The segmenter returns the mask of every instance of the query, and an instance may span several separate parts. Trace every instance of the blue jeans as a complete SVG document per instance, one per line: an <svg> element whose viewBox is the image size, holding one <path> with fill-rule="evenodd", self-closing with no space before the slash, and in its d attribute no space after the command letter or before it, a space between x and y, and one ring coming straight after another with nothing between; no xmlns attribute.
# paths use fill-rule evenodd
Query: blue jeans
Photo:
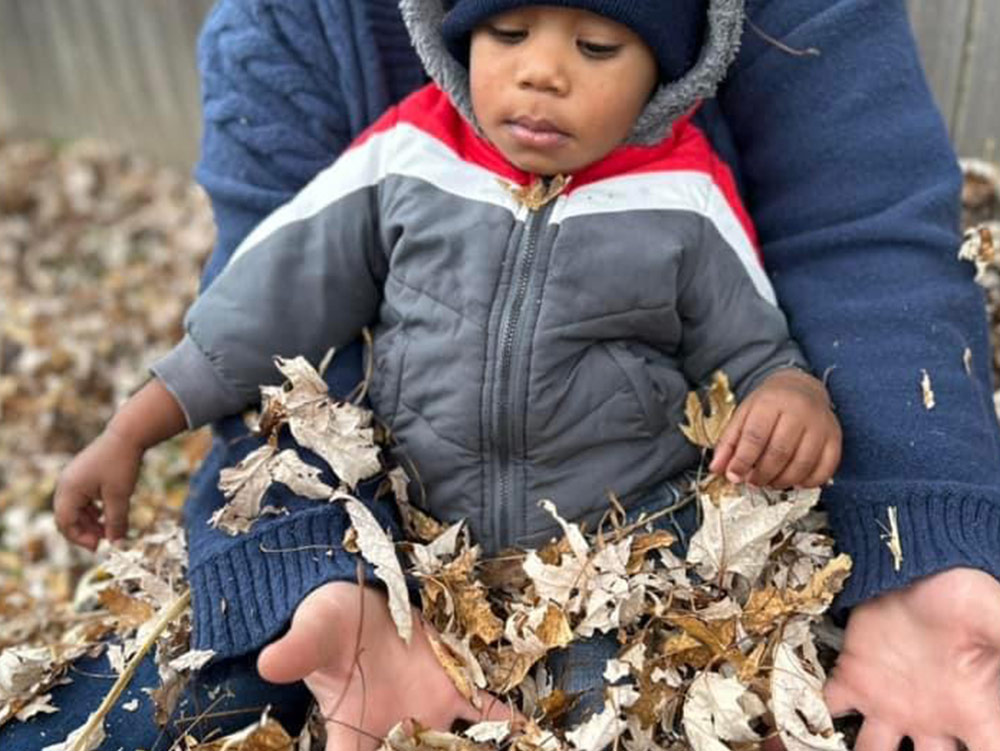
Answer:
<svg viewBox="0 0 1000 751"><path fill-rule="evenodd" d="M600 712L604 705L604 672L607 660L616 657L620 649L615 634L598 634L589 639L575 642L565 649L552 652L547 659L547 666L552 676L554 686L571 695L578 695L578 700L566 719L567 728L576 725L593 712ZM697 527L697 501L688 504L679 510L655 519L650 525L655 529L662 529L673 532L678 539L671 549L678 556L684 557L689 539ZM683 479L665 483L645 496L627 513L626 524L635 521L642 512L650 513L678 504L682 496Z"/></svg>
<svg viewBox="0 0 1000 751"><path fill-rule="evenodd" d="M151 656L147 657L105 722L107 738L98 751L141 748L150 751L165 751L186 731L201 739L214 731L213 738L237 731L258 718L264 706L272 705L272 713L293 735L301 731L312 696L303 683L280 686L261 680L255 666L257 654L212 663L195 675L175 712L163 729L154 723L153 704L142 688L156 688L160 682ZM12 721L0 729L0 748L4 751L35 751L65 738L71 731L82 725L103 699L116 678L104 655L76 661L70 673L73 682L53 689L53 704L60 708L57 714L39 715L25 723ZM550 654L547 664L556 686L571 694L580 693L579 700L567 720L572 726L603 706L604 669L606 661L617 654L619 647L613 634L603 634ZM690 504L679 512L656 519L652 526L673 531L681 538L673 550L682 555L688 537L695 528L696 504ZM676 504L680 490L671 482L651 491L628 515L628 522L634 521L642 511L651 512ZM138 698L138 709L134 712L125 711L121 705Z"/></svg>

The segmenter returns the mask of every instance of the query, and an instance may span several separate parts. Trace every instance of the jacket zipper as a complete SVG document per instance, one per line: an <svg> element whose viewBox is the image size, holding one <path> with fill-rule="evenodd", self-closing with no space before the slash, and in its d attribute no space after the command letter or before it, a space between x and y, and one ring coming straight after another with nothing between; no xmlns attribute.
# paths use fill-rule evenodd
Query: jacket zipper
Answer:
<svg viewBox="0 0 1000 751"><path fill-rule="evenodd" d="M529 210L524 233L518 245L514 276L516 280L510 287L500 324L497 387L493 392L497 395L494 404L494 433L496 449L495 474L495 498L493 518L495 537L501 548L511 543L509 537L514 529L513 474L511 431L513 416L511 388L515 344L518 340L519 327L523 324L522 310L537 256L539 235L554 204L548 202L538 210Z"/></svg>

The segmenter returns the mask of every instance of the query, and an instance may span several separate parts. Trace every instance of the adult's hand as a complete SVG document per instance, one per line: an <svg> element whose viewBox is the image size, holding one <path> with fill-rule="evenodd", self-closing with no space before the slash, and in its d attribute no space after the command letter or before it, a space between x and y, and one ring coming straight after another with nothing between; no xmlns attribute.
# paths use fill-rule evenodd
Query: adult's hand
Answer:
<svg viewBox="0 0 1000 751"><path fill-rule="evenodd" d="M414 608L414 628L410 646L401 639L390 616L386 598L379 590L346 582L333 582L314 590L298 606L287 634L264 649L258 659L258 671L268 682L283 683L304 680L316 699L326 720L327 740L326 751L374 751L387 732L400 720L413 717L425 726L447 730L456 718L469 721L513 719L505 703L481 691L482 710L474 708L458 691L436 658L424 629L430 629Z"/></svg>
<svg viewBox="0 0 1000 751"><path fill-rule="evenodd" d="M824 689L827 703L834 717L854 710L865 716L855 747L856 751L895 751L904 735L911 738L917 751L955 751L959 739L973 751L1000 751L1000 582L988 574L971 568L955 568L921 579L905 588L879 596L854 608L847 624L844 647Z"/></svg>

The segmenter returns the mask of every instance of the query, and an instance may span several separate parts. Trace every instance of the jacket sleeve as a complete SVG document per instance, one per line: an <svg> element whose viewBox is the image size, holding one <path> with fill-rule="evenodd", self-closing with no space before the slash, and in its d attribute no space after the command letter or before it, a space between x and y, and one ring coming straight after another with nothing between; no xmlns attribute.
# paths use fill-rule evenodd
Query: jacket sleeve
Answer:
<svg viewBox="0 0 1000 751"><path fill-rule="evenodd" d="M215 281L197 299L185 317L185 340L151 368L181 404L191 429L244 409L258 399L260 385L281 382L273 361L274 356L304 356L316 366L330 348L339 349L357 337L363 327L375 319L388 264L379 235L378 208L381 172L392 131L377 133L350 149L306 186L296 197L269 216L237 249Z"/></svg>
<svg viewBox="0 0 1000 751"><path fill-rule="evenodd" d="M828 384L844 430L843 462L824 498L838 546L854 558L854 571L835 605L840 610L917 578L960 565L1000 575L1000 437L991 397L991 362L983 294L973 283L971 266L955 259L959 242L960 175L944 124L930 96L902 0L759 0L748 4L754 25L787 47L819 53L792 55L747 28L741 52L718 100L736 146L765 261L793 334L818 372L831 369ZM886 543L893 508L903 557L894 559ZM924 407L920 383L925 370L933 387L937 406ZM969 372L962 364L965 351L972 355Z"/></svg>
<svg viewBox="0 0 1000 751"><path fill-rule="evenodd" d="M785 317L775 302L775 294L759 260L752 230L734 189L721 189L720 184L728 184L727 175L717 175L707 188L703 211L684 252L678 279L678 312L682 327L680 362L688 382L701 385L710 382L715 370L724 371L738 400L742 400L767 376L781 368L793 367L808 370L808 365L797 344L791 339Z"/></svg>
<svg viewBox="0 0 1000 751"><path fill-rule="evenodd" d="M202 277L202 290L208 288L250 231L333 161L386 108L423 83L423 75L412 50L394 0L367 0L363 5L345 0L218 0L202 28L198 48L203 113L201 153L194 176L210 198L218 231L216 246ZM236 414L214 422L214 447L192 480L184 515L193 606L193 645L225 658L257 650L279 635L306 594L327 581L356 580L356 557L342 548L347 521L342 507L298 498L282 485L271 485L264 503L289 510L290 514L260 519L248 534L231 537L207 524L213 514L225 501L218 487L220 469L233 466L259 444ZM337 353L324 375L332 394L345 395L362 379L361 348L356 341ZM361 485L357 493L393 537L399 538L398 521L391 502L375 500L375 485ZM377 582L369 565L365 574L367 582ZM358 5L366 12L351 15Z"/></svg>

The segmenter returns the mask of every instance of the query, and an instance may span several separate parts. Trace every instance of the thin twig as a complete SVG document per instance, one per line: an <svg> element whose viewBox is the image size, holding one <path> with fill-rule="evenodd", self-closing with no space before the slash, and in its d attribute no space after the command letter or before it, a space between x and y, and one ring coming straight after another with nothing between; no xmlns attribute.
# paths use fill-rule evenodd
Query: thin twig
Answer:
<svg viewBox="0 0 1000 751"><path fill-rule="evenodd" d="M814 47L810 47L803 49L798 49L788 46L767 33L758 26L750 19L746 17L746 22L752 30L767 42L790 55L802 57L803 56L821 56L820 50Z"/></svg>
<svg viewBox="0 0 1000 751"><path fill-rule="evenodd" d="M72 751L81 751L86 748L90 737L103 720L129 683L143 659L167 626L189 607L191 596L190 589L187 590L162 611L146 640L142 643L96 711L91 715L74 745Z"/></svg>
<svg viewBox="0 0 1000 751"><path fill-rule="evenodd" d="M366 354L365 373L362 380L348 395L345 400L351 402L357 406L364 400L368 392L371 379L373 375L373 338L369 329L366 326L362 331L362 336L364 340L366 349Z"/></svg>
<svg viewBox="0 0 1000 751"><path fill-rule="evenodd" d="M319 545L320 544L306 545L290 548L269 548L261 542L258 546L260 552L267 554L277 554L303 552L310 550L323 550L331 553L335 549L343 549L338 546L329 544Z"/></svg>
<svg viewBox="0 0 1000 751"><path fill-rule="evenodd" d="M356 562L356 572L359 588L359 619L355 637L354 654L348 677L353 673L355 666L360 669L361 643L364 621L364 597L365 591L364 565L360 557ZM322 714L325 721L335 721L332 716L336 713L346 697L350 684L349 678L329 713ZM362 712L364 704L364 696L363 694Z"/></svg>

